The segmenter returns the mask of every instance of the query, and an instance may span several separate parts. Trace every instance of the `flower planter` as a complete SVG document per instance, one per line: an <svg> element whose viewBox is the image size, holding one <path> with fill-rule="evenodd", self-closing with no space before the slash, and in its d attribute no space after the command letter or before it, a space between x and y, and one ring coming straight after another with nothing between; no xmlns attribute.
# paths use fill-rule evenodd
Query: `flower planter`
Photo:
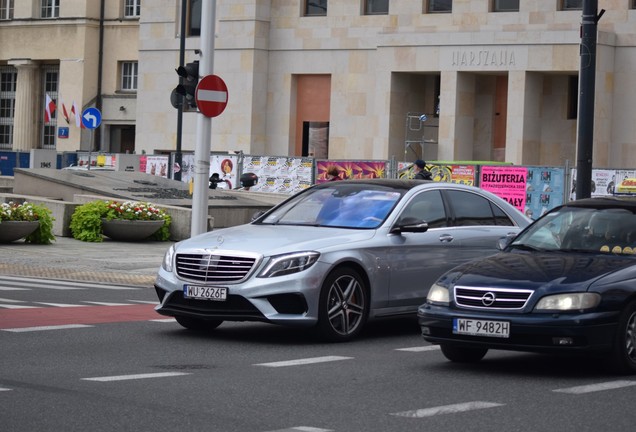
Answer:
<svg viewBox="0 0 636 432"><path fill-rule="evenodd" d="M103 234L113 240L122 241L137 241L146 239L152 235L162 227L164 223L164 220L132 220L116 219L110 220L102 219L102 226Z"/></svg>
<svg viewBox="0 0 636 432"><path fill-rule="evenodd" d="M39 221L4 221L0 223L0 243L9 243L25 237L31 234L39 227Z"/></svg>

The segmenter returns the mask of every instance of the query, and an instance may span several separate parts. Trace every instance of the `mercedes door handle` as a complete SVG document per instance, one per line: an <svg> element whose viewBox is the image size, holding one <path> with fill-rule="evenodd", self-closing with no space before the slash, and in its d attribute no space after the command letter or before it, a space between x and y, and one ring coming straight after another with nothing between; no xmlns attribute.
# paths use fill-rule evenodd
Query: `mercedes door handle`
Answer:
<svg viewBox="0 0 636 432"><path fill-rule="evenodd" d="M447 243L451 242L455 239L454 238L452 235L448 234L442 234L441 236L440 234L439 240L440 242Z"/></svg>

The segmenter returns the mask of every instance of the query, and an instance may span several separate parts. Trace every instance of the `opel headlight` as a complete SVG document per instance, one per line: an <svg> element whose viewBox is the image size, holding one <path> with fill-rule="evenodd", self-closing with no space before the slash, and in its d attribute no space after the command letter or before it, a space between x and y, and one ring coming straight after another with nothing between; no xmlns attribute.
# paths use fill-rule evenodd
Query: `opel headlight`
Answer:
<svg viewBox="0 0 636 432"><path fill-rule="evenodd" d="M175 249L174 245L171 245L170 247L165 254L163 260L162 264L162 268L168 272L172 272L173 270L173 261Z"/></svg>
<svg viewBox="0 0 636 432"><path fill-rule="evenodd" d="M257 277L266 278L287 275L303 271L309 268L318 260L320 253L311 251L306 252L301 252L290 254L285 254L271 257L268 263Z"/></svg>
<svg viewBox="0 0 636 432"><path fill-rule="evenodd" d="M570 293L566 294L562 294L552 295L541 298L535 308L536 311L566 311L590 309L596 307L601 302L601 296L596 293Z"/></svg>
<svg viewBox="0 0 636 432"><path fill-rule="evenodd" d="M427 302L431 304L444 305L449 306L449 291L447 287L442 286L435 283L431 287L428 293L427 298Z"/></svg>

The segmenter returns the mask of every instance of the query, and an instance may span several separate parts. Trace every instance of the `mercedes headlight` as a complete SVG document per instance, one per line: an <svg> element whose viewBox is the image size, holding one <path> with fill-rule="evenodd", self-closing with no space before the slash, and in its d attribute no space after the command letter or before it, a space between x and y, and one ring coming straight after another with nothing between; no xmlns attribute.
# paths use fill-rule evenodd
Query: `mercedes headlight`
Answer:
<svg viewBox="0 0 636 432"><path fill-rule="evenodd" d="M168 272L172 272L173 270L173 262L175 250L174 244L173 246L172 244L165 254L163 260L161 267Z"/></svg>
<svg viewBox="0 0 636 432"><path fill-rule="evenodd" d="M318 260L320 253L311 251L306 252L301 252L290 254L285 254L271 257L267 265L260 273L257 277L266 278L287 275L303 271L309 268Z"/></svg>
<svg viewBox="0 0 636 432"><path fill-rule="evenodd" d="M570 293L566 294L551 295L541 298L535 308L536 311L566 311L590 309L596 307L601 302L601 296L596 293Z"/></svg>

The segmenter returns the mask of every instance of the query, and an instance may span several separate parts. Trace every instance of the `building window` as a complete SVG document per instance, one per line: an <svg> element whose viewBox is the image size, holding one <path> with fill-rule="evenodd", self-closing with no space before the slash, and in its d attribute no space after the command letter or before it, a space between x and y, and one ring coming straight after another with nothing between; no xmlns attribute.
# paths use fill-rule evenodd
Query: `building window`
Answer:
<svg viewBox="0 0 636 432"><path fill-rule="evenodd" d="M583 0L562 0L562 10L582 10L582 6Z"/></svg>
<svg viewBox="0 0 636 432"><path fill-rule="evenodd" d="M448 13L452 12L452 0L428 0L427 13Z"/></svg>
<svg viewBox="0 0 636 432"><path fill-rule="evenodd" d="M40 106L44 108L47 94L56 104L58 99L59 77L59 66L55 65L49 65L44 67L43 68L43 94ZM58 110L55 110L52 114L50 121L48 123L44 123L42 133L42 149L55 149L56 145L57 115Z"/></svg>
<svg viewBox="0 0 636 432"><path fill-rule="evenodd" d="M389 10L389 0L364 0L364 15L384 15L388 14Z"/></svg>
<svg viewBox="0 0 636 432"><path fill-rule="evenodd" d="M494 0L493 11L496 12L519 12L519 6L520 0Z"/></svg>
<svg viewBox="0 0 636 432"><path fill-rule="evenodd" d="M138 81L138 62L121 62L121 90L126 91L136 91L138 87L137 85Z"/></svg>
<svg viewBox="0 0 636 432"><path fill-rule="evenodd" d="M136 18L140 16L141 0L125 0L124 9L124 17L127 18Z"/></svg>
<svg viewBox="0 0 636 432"><path fill-rule="evenodd" d="M0 149L12 149L13 128L15 104L15 98L17 78L17 72L15 68L11 66L0 66Z"/></svg>
<svg viewBox="0 0 636 432"><path fill-rule="evenodd" d="M187 24L187 36L200 36L201 32L201 28L202 0L189 0L187 4L187 12L186 18Z"/></svg>
<svg viewBox="0 0 636 432"><path fill-rule="evenodd" d="M9 20L13 19L14 0L0 0L0 20Z"/></svg>
<svg viewBox="0 0 636 432"><path fill-rule="evenodd" d="M305 4L304 13L305 16L327 16L327 0L305 0Z"/></svg>
<svg viewBox="0 0 636 432"><path fill-rule="evenodd" d="M568 77L568 82L567 105L567 119L571 120L578 118L578 109L579 87L579 80L577 75L573 75Z"/></svg>
<svg viewBox="0 0 636 432"><path fill-rule="evenodd" d="M59 17L59 5L61 0L42 0L41 7L41 18L55 18Z"/></svg>

